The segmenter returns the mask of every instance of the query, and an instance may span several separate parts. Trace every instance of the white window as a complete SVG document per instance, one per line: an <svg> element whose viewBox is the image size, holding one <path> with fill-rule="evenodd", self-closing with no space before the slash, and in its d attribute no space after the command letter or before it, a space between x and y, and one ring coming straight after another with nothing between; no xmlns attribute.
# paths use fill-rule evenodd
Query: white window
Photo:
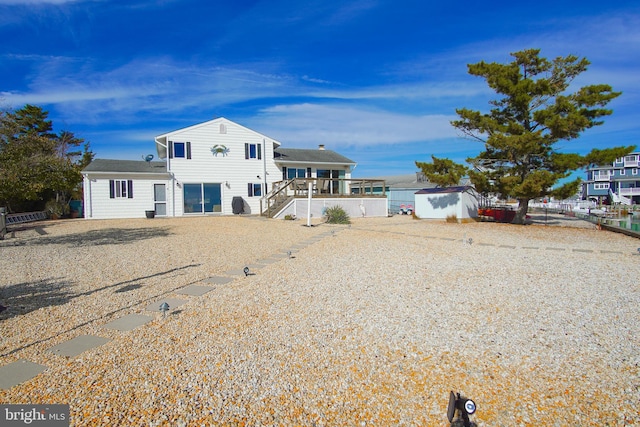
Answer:
<svg viewBox="0 0 640 427"><path fill-rule="evenodd" d="M638 174L638 170L637 168L633 168L632 171L632 175L636 175Z"/></svg>
<svg viewBox="0 0 640 427"><path fill-rule="evenodd" d="M625 169L621 169L620 171L620 175L625 175Z"/></svg>
<svg viewBox="0 0 640 427"><path fill-rule="evenodd" d="M182 158L191 159L191 142L177 142L169 141L169 152L170 158Z"/></svg>
<svg viewBox="0 0 640 427"><path fill-rule="evenodd" d="M110 194L110 198L133 198L133 184L132 180L109 180Z"/></svg>
<svg viewBox="0 0 640 427"><path fill-rule="evenodd" d="M598 190L607 189L609 188L609 183L595 183L594 185L594 189Z"/></svg>
<svg viewBox="0 0 640 427"><path fill-rule="evenodd" d="M249 183L248 186L248 196L251 197L261 197L262 195L262 184L258 183Z"/></svg>
<svg viewBox="0 0 640 427"><path fill-rule="evenodd" d="M262 159L261 144L253 144L245 143L245 159Z"/></svg>

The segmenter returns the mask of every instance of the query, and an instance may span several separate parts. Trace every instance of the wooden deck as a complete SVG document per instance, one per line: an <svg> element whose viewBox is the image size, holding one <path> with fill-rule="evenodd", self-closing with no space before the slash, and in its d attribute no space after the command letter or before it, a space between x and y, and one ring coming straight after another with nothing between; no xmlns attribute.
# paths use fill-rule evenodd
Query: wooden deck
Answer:
<svg viewBox="0 0 640 427"><path fill-rule="evenodd" d="M385 180L354 179L310 178L294 178L294 179L275 182L271 191L265 198L261 210L262 215L269 217L273 217L281 208L295 198L308 198L311 191L311 198L341 198L386 197Z"/></svg>

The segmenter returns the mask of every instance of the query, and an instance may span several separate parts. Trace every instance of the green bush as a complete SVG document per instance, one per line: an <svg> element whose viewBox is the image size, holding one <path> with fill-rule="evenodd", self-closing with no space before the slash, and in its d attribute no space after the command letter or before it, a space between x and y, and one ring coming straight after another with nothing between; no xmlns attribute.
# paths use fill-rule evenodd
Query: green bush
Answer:
<svg viewBox="0 0 640 427"><path fill-rule="evenodd" d="M346 211L340 206L336 205L337 206L330 207L325 210L326 222L332 224L350 224L350 218Z"/></svg>

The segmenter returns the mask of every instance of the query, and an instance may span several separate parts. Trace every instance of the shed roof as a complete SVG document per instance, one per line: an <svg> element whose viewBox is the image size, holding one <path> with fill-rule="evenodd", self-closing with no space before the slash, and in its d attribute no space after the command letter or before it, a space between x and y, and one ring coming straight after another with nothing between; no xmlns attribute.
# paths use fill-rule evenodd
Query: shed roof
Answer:
<svg viewBox="0 0 640 427"><path fill-rule="evenodd" d="M331 150L317 149L305 149L283 148L278 147L278 148L274 150L274 161L279 163L290 162L315 163L322 163L347 164L354 165L357 163L352 160Z"/></svg>
<svg viewBox="0 0 640 427"><path fill-rule="evenodd" d="M84 168L82 172L123 173L149 173L156 174L167 173L166 163L157 161L153 162L129 160L97 159L94 159L91 163Z"/></svg>
<svg viewBox="0 0 640 427"><path fill-rule="evenodd" d="M424 188L416 192L415 194L436 194L457 193L464 192L474 188L470 186L454 186L452 187L444 187L428 188Z"/></svg>

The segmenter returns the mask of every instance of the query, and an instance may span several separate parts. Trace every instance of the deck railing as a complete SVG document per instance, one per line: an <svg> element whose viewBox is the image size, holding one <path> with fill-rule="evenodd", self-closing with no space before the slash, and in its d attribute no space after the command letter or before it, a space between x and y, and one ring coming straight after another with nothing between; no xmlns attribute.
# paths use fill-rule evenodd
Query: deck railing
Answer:
<svg viewBox="0 0 640 427"><path fill-rule="evenodd" d="M310 188L312 198L351 197L386 197L386 184L384 180L331 178L293 178L293 179L278 181L273 184L273 188L264 198L261 202L261 212L266 216L271 217L281 207L293 198L308 197Z"/></svg>

